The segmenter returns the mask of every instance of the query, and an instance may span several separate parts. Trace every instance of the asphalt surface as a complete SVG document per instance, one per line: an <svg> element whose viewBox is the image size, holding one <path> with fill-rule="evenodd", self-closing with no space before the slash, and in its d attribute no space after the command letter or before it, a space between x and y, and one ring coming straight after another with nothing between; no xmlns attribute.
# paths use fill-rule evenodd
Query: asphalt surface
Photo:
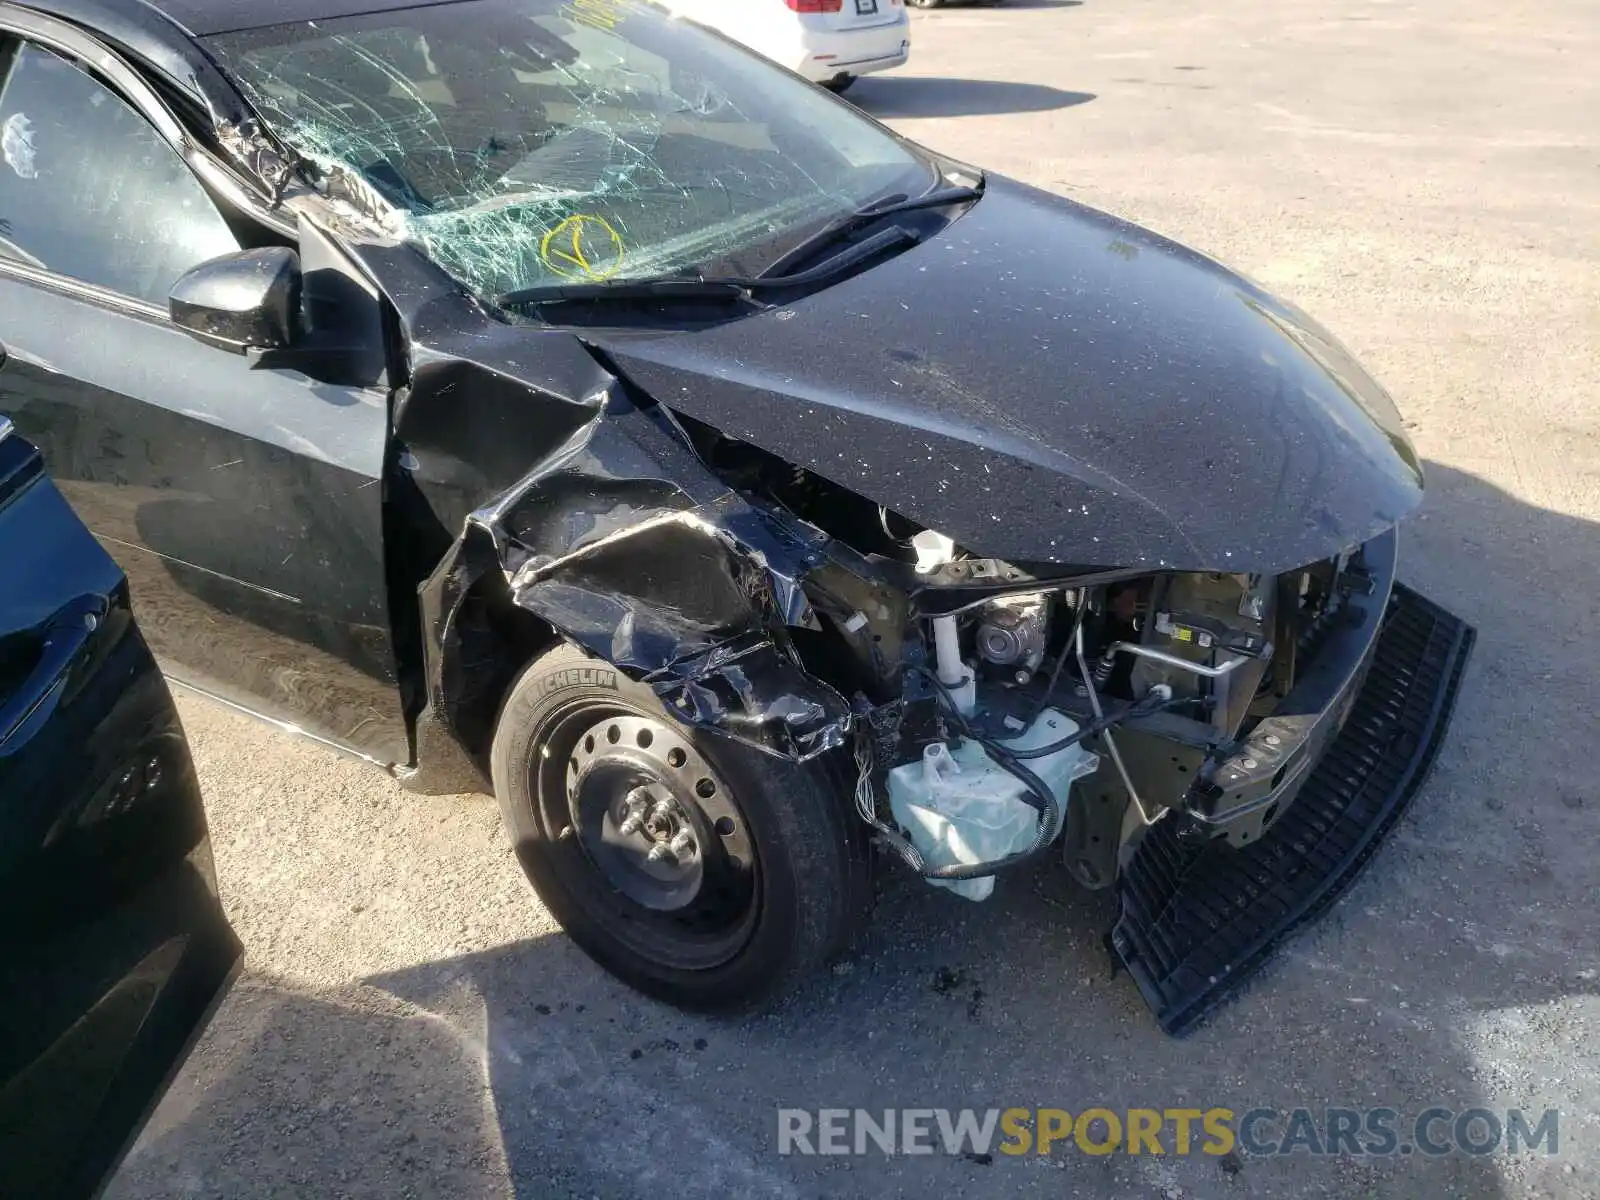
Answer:
<svg viewBox="0 0 1600 1200"><path fill-rule="evenodd" d="M1600 13L1591 0L1356 0L1319 6L1244 0L1016 0L1004 7L916 12L909 68L858 83L851 99L920 141L1150 225L1238 267L1325 321L1396 394L1430 470L1427 507L1403 534L1403 578L1477 623L1481 637L1451 738L1431 782L1351 895L1276 958L1242 996L1183 1042L1160 1035L1125 976L1112 979L1100 941L1113 911L1051 870L1007 881L984 906L890 879L863 951L770 1015L743 1023L686 1018L617 986L571 947L522 881L487 797L413 798L371 770L191 698L181 704L208 796L222 888L250 965L112 1186L111 1196L794 1197L804 1196L1493 1197L1600 1195L1600 791L1594 783L1600 560ZM777 1108L1086 1106L1561 1110L1559 1155L1238 1158L1056 1154L1047 1158L779 1157Z"/></svg>

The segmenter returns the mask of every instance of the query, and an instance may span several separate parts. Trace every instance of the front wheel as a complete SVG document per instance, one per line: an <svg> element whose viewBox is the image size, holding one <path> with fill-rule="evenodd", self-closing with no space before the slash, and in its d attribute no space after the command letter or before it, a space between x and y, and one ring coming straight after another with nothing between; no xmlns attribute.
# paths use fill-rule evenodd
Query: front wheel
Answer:
<svg viewBox="0 0 1600 1200"><path fill-rule="evenodd" d="M842 73L828 80L822 82L821 86L836 94L844 92L856 81L857 76L847 73Z"/></svg>
<svg viewBox="0 0 1600 1200"><path fill-rule="evenodd" d="M717 1010L749 1008L775 996L847 944L864 914L869 891L865 829L845 805L841 787L822 766L784 763L738 742L677 723L649 688L565 645L535 660L515 683L503 707L490 755L494 786L521 865L541 898L575 943L605 969L649 995L686 1009Z"/></svg>

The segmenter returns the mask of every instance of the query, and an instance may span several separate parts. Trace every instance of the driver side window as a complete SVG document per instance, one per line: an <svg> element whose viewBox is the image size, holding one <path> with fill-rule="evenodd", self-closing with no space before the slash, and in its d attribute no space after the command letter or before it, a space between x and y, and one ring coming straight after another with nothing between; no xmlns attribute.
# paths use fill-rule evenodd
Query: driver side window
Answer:
<svg viewBox="0 0 1600 1200"><path fill-rule="evenodd" d="M165 307L169 288L188 267L240 247L213 203L179 155L133 107L75 63L41 46L17 42L0 89L0 255Z"/></svg>

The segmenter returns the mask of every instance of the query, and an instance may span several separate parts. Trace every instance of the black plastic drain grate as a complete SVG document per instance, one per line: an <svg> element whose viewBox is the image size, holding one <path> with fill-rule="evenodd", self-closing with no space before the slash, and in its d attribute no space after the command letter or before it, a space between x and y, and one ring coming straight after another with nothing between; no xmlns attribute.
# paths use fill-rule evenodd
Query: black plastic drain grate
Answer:
<svg viewBox="0 0 1600 1200"><path fill-rule="evenodd" d="M1473 627L1409 589L1396 584L1372 663L1346 722L1286 812L1254 845L1238 850L1216 841L1181 842L1170 819L1152 826L1117 883L1122 911L1109 939L1165 1031L1185 1033L1261 964L1281 938L1327 909L1352 882L1425 780L1441 743L1475 637Z"/></svg>

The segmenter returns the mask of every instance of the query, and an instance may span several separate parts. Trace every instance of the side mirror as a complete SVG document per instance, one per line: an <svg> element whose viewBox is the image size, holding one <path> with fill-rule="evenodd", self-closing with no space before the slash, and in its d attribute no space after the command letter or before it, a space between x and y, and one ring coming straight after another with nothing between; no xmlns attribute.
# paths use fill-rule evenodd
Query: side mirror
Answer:
<svg viewBox="0 0 1600 1200"><path fill-rule="evenodd" d="M299 318L302 276L297 252L284 246L231 252L195 266L180 277L169 291L169 314L173 323L205 342L242 353L246 348L279 349L289 347Z"/></svg>

